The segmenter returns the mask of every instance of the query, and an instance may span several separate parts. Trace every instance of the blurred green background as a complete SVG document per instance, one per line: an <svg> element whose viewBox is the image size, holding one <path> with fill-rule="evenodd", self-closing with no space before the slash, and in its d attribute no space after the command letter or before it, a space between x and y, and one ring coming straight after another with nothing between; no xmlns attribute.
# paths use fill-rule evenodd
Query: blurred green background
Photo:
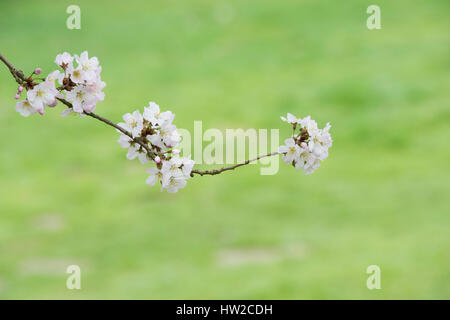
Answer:
<svg viewBox="0 0 450 320"><path fill-rule="evenodd" d="M175 113L177 127L192 129L194 120L203 120L203 128L280 128L280 140L291 132L278 116L289 111L300 117L310 115L323 127L330 120L334 142L329 158L315 174L307 176L280 162L279 174L261 177L258 166L249 166L218 176L191 179L187 187L174 195L145 186L145 167L137 161L126 161L125 152L117 143L118 133L93 119L76 117L60 118L60 110L48 110L45 116L21 117L14 109L16 84L4 65L0 65L0 298L186 298L367 299L450 298L450 202L450 147L450 44L449 1L375 1L381 8L382 30L366 29L367 7L374 1L273 1L269 0L239 1L7 1L0 3L0 52L27 74L39 65L46 74L55 69L54 56L64 51L79 53L85 50L98 57L103 68L102 77L107 84L105 101L98 103L96 112L118 123L124 113L146 106L151 99ZM81 290L66 290L66 267L72 263L82 267ZM66 29L66 7L72 3L81 6L82 30ZM381 290L366 289L366 268L370 265L381 266Z"/></svg>

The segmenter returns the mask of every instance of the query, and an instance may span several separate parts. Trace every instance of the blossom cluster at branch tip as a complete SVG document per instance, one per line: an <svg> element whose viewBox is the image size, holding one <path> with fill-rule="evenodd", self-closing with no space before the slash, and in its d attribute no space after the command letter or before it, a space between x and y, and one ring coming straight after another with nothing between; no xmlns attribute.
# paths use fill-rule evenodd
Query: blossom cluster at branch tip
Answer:
<svg viewBox="0 0 450 320"><path fill-rule="evenodd" d="M332 139L329 131L331 126L328 122L324 129L319 129L316 122L308 116L302 119L298 118L288 112L286 119L285 117L281 117L282 120L292 125L293 131L292 137L285 140L285 145L279 147L279 153L283 154L282 159L286 163L291 164L298 169L302 169L303 173L310 174L320 167L320 161L325 160L328 156L328 150L332 145Z"/></svg>
<svg viewBox="0 0 450 320"><path fill-rule="evenodd" d="M158 181L161 185L161 191L165 189L170 193L174 193L186 186L186 180L190 178L194 162L189 158L179 156L179 150L174 148L180 143L181 139L176 127L173 123L175 115L170 111L161 112L159 105L151 101L148 107L145 107L143 113L137 110L132 113L128 113L123 116L124 122L117 124L122 128L131 134L132 138L119 130L117 130L121 135L118 141L121 146L128 149L127 158L131 160L138 158L143 165L152 162L157 166L146 169L149 176L145 183L153 187Z"/></svg>
<svg viewBox="0 0 450 320"><path fill-rule="evenodd" d="M56 55L55 63L62 69L53 71L45 78L33 78L33 75L38 75L42 73L42 68L36 68L30 77L26 79L23 84L19 86L18 91L15 95L15 99L19 99L24 88L27 90L26 99L16 103L16 111L26 117L37 112L43 116L45 107L55 107L57 103L57 99L65 99L71 103L73 107L63 111L62 115L65 116L73 112L75 112L81 115L85 112L91 112L95 110L97 102L104 100L104 94L102 91L106 84L101 79L100 75L102 69L96 57L89 58L86 50L80 56L76 55L73 56L66 52Z"/></svg>

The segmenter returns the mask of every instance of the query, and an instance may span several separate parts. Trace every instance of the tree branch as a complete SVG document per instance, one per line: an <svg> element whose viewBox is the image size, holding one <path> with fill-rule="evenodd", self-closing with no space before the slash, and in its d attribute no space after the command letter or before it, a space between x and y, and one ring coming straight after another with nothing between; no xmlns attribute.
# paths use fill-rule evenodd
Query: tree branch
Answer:
<svg viewBox="0 0 450 320"><path fill-rule="evenodd" d="M26 78L21 70L17 70L0 52L0 59L8 68L10 72L13 76L15 78L16 82L20 84L20 85L24 83L22 82L26 82Z"/></svg>
<svg viewBox="0 0 450 320"><path fill-rule="evenodd" d="M116 129L122 133L126 135L145 149L150 158L154 159L156 155L150 148L146 142L145 142L143 137L133 137L131 133L118 125L107 119L99 115L92 112L84 111L84 114L100 121ZM274 152L263 155L257 157L235 165L218 169L201 171L202 170L191 170L191 178L196 174L201 176L206 175L216 175L226 171L233 170L236 168L243 166L260 159L266 157L277 155L280 153L278 152ZM0 60L6 65L18 84L22 85L32 80L26 78L24 74L21 70L17 69L0 53ZM61 102L69 108L73 108L72 104L66 100L62 98L56 98Z"/></svg>
<svg viewBox="0 0 450 320"><path fill-rule="evenodd" d="M109 120L101 116L91 112L84 111L83 113L91 117L103 122L108 125L113 127L129 137L135 142L142 146L146 151L151 158L154 159L155 155L153 151L149 147L143 140L142 137L138 137L134 138L130 132L126 130ZM27 79L22 71L17 69L0 53L0 60L7 66L11 73L19 84L21 85L25 82L27 82ZM61 98L56 98L61 102L69 108L73 108L72 104L66 100Z"/></svg>

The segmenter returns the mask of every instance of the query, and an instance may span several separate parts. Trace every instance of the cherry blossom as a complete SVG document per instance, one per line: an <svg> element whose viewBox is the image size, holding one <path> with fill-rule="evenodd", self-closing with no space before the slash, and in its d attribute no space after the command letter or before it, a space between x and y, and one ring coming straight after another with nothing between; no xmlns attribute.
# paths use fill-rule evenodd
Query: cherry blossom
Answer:
<svg viewBox="0 0 450 320"><path fill-rule="evenodd" d="M44 110L44 107L48 105L53 103L58 92L55 87L54 81L47 81L47 80L37 85L31 90L27 91L27 99L32 106L40 113L43 114Z"/></svg>
<svg viewBox="0 0 450 320"><path fill-rule="evenodd" d="M292 137L285 140L285 145L279 146L279 153L283 154L282 159L286 163L291 164L298 169L302 169L303 173L310 174L320 167L320 161L325 160L328 156L328 150L332 145L332 139L329 131L331 126L328 122L324 129L319 129L316 122L308 116L302 119L297 118L291 114L288 113L287 118L281 117L283 121L290 123L293 127L293 133Z"/></svg>
<svg viewBox="0 0 450 320"><path fill-rule="evenodd" d="M16 111L20 113L22 116L27 117L31 114L33 114L37 112L37 110L30 104L28 100L24 100L16 103Z"/></svg>
<svg viewBox="0 0 450 320"><path fill-rule="evenodd" d="M67 52L63 52L65 53L59 54L57 55L54 62L64 70L69 73L71 73L73 69L73 62L74 58Z"/></svg>
<svg viewBox="0 0 450 320"><path fill-rule="evenodd" d="M282 157L283 161L287 163L290 163L296 160L300 155L303 151L303 150L300 146L296 144L295 140L292 138L290 138L285 140L285 145L280 147L279 150L280 153L284 154Z"/></svg>
<svg viewBox="0 0 450 320"><path fill-rule="evenodd" d="M83 77L86 82L89 83L95 82L97 78L97 70L99 66L99 62L97 58L98 57L94 57L90 59L89 59L87 50L86 52L85 50L80 56L75 55L75 60L77 61L79 70L83 73Z"/></svg>
<svg viewBox="0 0 450 320"><path fill-rule="evenodd" d="M287 113L287 117L286 118L282 116L281 117L282 120L289 123L294 124L298 123L301 120L299 119L298 119L293 115L289 113Z"/></svg>
<svg viewBox="0 0 450 320"><path fill-rule="evenodd" d="M126 113L123 117L124 123L119 123L118 125L132 133L133 137L139 137L143 128L143 118L141 114L138 110L137 110L132 113Z"/></svg>
<svg viewBox="0 0 450 320"><path fill-rule="evenodd" d="M152 161L156 167L146 169L150 175L146 182L149 185L155 185L158 181L161 186L161 190L166 190L171 193L175 192L186 185L186 180L191 178L191 173L194 165L194 161L188 158L180 157L180 150L175 149L181 139L176 127L173 122L175 115L169 111L161 112L159 105L151 101L148 107L144 107L143 114L138 109L132 113L128 113L123 116L124 122L117 124L122 128L130 132L129 136L118 130L121 134L118 141L121 147L128 149L126 158L130 160L137 158L144 164Z"/></svg>
<svg viewBox="0 0 450 320"><path fill-rule="evenodd" d="M149 176L146 181L146 184L150 186L154 186L156 182L157 182L161 180L163 175L161 171L161 170L156 167L151 167L153 168L147 168L147 170L146 170L149 175Z"/></svg>

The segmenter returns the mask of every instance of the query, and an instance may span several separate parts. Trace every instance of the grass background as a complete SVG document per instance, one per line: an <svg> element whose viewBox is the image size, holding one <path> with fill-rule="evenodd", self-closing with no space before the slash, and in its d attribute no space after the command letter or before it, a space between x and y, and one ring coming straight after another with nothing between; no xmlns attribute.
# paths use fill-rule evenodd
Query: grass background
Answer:
<svg viewBox="0 0 450 320"><path fill-rule="evenodd" d="M315 174L306 177L281 163L277 176L260 176L258 166L248 166L230 174L192 179L182 191L173 196L145 186L146 173L139 161L126 161L125 152L117 143L117 132L91 119L60 118L60 110L49 110L45 116L24 118L14 111L16 85L4 65L0 69L0 298L207 298L360 299L450 298L449 178L450 68L449 1L376 1L381 8L382 30L368 31L366 9L373 1L275 0L241 1L14 1L2 1L0 5L0 52L27 74L39 65L46 73L55 69L53 58L63 51L78 53L85 50L99 58L103 68L102 77L107 83L105 101L97 105L97 112L117 122L123 114L145 106L151 99L176 113L176 126L192 130L194 120L203 120L203 128L280 128L288 136L288 130L278 118L282 114L311 115L322 126L330 120L334 142L329 158ZM82 271L82 290L66 290L67 265L78 264ZM66 7L71 4L81 5L82 30L66 29ZM381 266L381 290L366 289L366 267L373 264Z"/></svg>

